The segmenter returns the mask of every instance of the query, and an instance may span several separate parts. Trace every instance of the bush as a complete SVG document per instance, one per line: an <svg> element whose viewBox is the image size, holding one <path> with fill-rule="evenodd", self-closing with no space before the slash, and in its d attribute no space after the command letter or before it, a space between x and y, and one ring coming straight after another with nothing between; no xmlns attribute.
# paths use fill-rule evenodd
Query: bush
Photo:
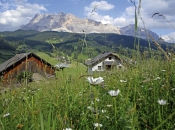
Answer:
<svg viewBox="0 0 175 130"><path fill-rule="evenodd" d="M23 81L27 80L27 82L31 82L32 81L32 77L33 73L31 72L25 71L20 72L17 76L17 80L20 82L24 82Z"/></svg>

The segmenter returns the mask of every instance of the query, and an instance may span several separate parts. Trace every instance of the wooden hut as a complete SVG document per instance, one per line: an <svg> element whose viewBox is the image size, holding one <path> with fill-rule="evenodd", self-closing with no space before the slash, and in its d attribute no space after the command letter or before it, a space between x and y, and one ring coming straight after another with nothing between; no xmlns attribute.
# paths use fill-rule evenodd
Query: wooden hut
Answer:
<svg viewBox="0 0 175 130"><path fill-rule="evenodd" d="M49 63L38 56L36 54L32 53L22 53L20 54L16 54L15 56L1 64L0 67L0 72L1 80L5 83L12 82L17 80L17 75L24 71L34 73L38 73L44 76L52 75L56 74L55 73L56 68Z"/></svg>

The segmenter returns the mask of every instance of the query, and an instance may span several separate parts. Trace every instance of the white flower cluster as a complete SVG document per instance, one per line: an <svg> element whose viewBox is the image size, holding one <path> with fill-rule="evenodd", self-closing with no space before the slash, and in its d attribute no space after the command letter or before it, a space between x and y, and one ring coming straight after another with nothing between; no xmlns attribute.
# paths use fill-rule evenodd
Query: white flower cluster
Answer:
<svg viewBox="0 0 175 130"><path fill-rule="evenodd" d="M72 130L72 128L64 128L66 129L62 129L65 130Z"/></svg>
<svg viewBox="0 0 175 130"><path fill-rule="evenodd" d="M119 88L117 91L113 90L111 90L108 92L110 95L111 96L117 96L120 92Z"/></svg>
<svg viewBox="0 0 175 130"><path fill-rule="evenodd" d="M94 79L91 75L90 77L86 77L87 81L92 85L96 85L101 83L105 80L101 77L95 78Z"/></svg>
<svg viewBox="0 0 175 130"><path fill-rule="evenodd" d="M161 100L156 101L161 105L165 105L166 104L166 100L161 99Z"/></svg>
<svg viewBox="0 0 175 130"><path fill-rule="evenodd" d="M10 116L10 113L7 113L2 116L4 117Z"/></svg>
<svg viewBox="0 0 175 130"><path fill-rule="evenodd" d="M94 129L100 127L104 126L103 125L99 123L94 123Z"/></svg>

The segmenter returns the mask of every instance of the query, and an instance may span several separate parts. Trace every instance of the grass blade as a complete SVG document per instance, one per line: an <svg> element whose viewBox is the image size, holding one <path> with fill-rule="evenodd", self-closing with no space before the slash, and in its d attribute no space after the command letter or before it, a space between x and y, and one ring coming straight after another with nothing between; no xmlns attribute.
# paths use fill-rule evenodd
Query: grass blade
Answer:
<svg viewBox="0 0 175 130"><path fill-rule="evenodd" d="M44 127L43 116L42 112L40 110L40 122L41 130L44 130Z"/></svg>

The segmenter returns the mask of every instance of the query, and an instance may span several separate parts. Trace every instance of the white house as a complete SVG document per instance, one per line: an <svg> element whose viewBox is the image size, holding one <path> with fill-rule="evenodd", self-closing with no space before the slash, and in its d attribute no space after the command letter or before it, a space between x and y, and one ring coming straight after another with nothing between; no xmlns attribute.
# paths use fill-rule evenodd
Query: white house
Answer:
<svg viewBox="0 0 175 130"><path fill-rule="evenodd" d="M122 61L116 53L108 52L104 52L106 53L102 53L98 55L92 59L86 61L85 64L88 68L88 74L93 74L94 71L102 71L114 69L123 67L122 66Z"/></svg>

